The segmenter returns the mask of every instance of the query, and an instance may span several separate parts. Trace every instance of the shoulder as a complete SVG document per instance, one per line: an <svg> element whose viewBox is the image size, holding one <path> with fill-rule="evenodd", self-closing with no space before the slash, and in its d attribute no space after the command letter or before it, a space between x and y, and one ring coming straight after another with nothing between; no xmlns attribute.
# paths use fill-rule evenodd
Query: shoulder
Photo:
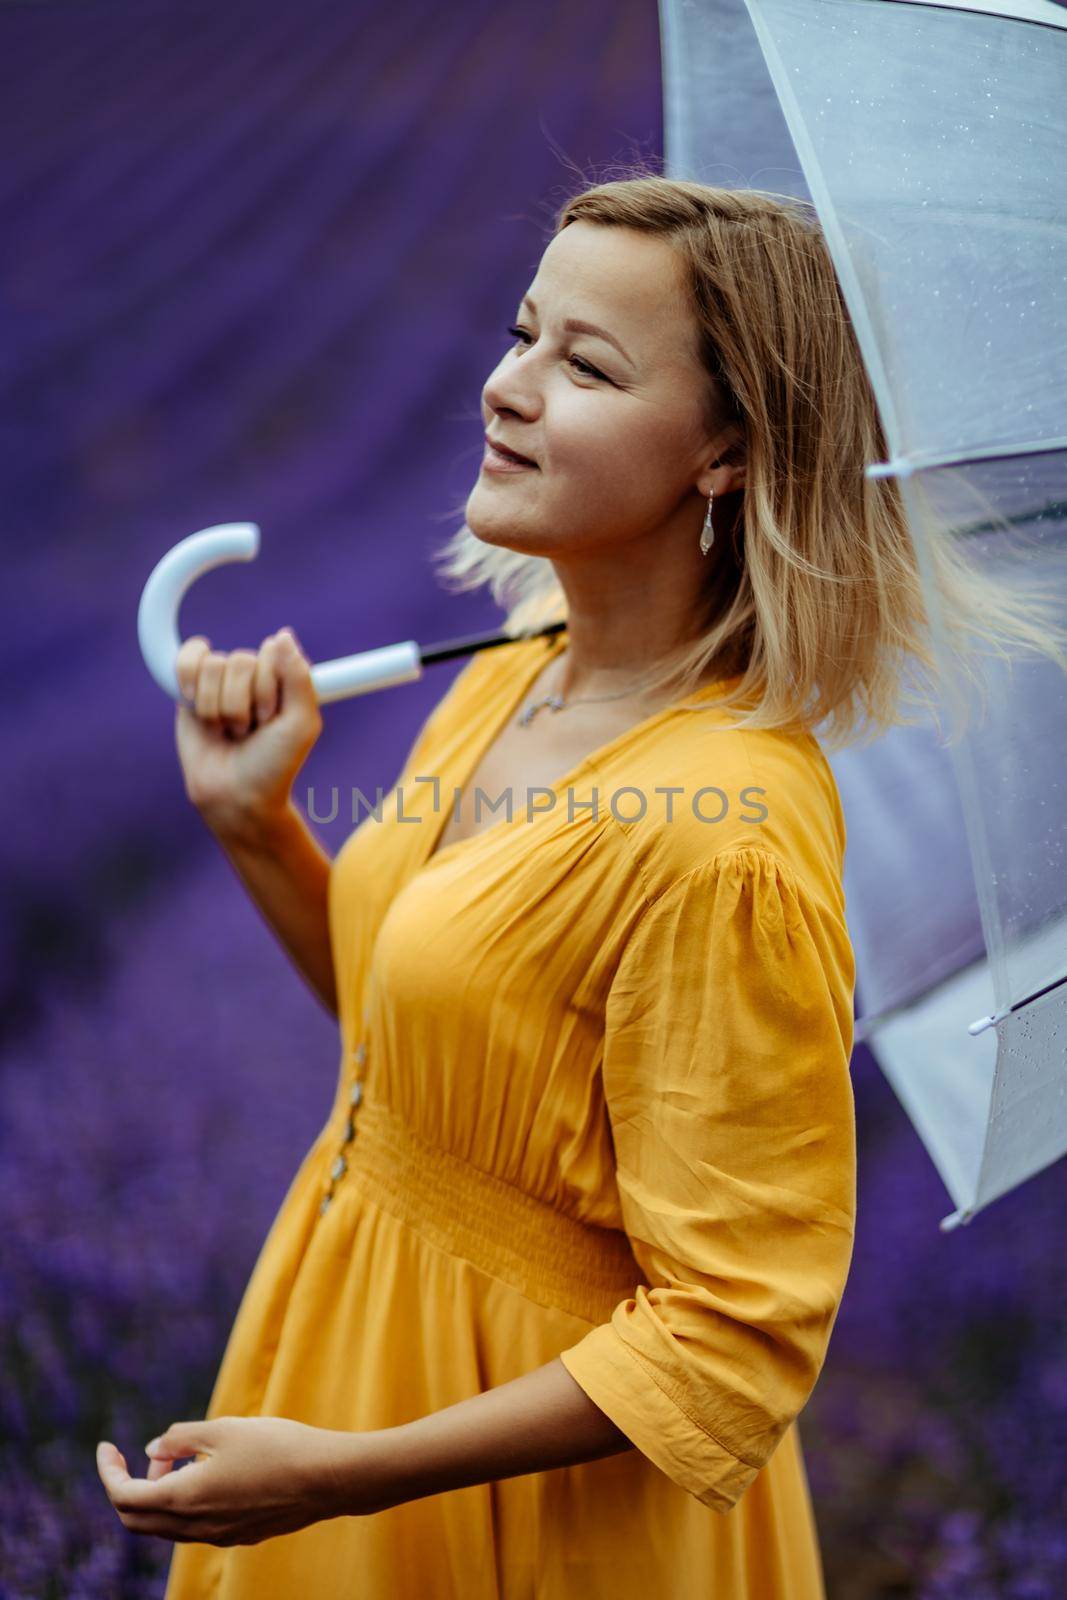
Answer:
<svg viewBox="0 0 1067 1600"><path fill-rule="evenodd" d="M695 888L702 879L714 880L724 870L758 872L762 864L773 863L843 916L843 870L846 839L843 812L834 775L814 735L734 728L722 712L712 708L673 712L627 761L625 773L601 771L600 804L641 874L646 901L652 901L685 878Z"/></svg>
<svg viewBox="0 0 1067 1600"><path fill-rule="evenodd" d="M614 1029L634 1021L644 1038L649 1015L662 1011L669 1040L704 1034L709 1027L721 1031L724 1005L730 1004L735 1021L744 1020L748 1039L782 1030L794 1042L830 1027L848 1056L852 1046L856 958L843 912L786 862L760 846L730 846L672 881L634 917L616 959L609 992L609 1020Z"/></svg>

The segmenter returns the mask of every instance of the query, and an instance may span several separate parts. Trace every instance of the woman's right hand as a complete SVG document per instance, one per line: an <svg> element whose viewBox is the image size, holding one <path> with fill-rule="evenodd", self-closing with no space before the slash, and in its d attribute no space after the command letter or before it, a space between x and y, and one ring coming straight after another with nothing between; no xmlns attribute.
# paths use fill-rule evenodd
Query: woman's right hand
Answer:
<svg viewBox="0 0 1067 1600"><path fill-rule="evenodd" d="M322 718L307 661L290 627L264 639L257 653L244 648L225 653L211 650L208 638L194 635L182 643L176 659L176 675L183 696L195 706L195 711L178 704L175 728L176 743L188 798L211 828L220 835L245 833L286 811L294 781L322 729Z"/></svg>

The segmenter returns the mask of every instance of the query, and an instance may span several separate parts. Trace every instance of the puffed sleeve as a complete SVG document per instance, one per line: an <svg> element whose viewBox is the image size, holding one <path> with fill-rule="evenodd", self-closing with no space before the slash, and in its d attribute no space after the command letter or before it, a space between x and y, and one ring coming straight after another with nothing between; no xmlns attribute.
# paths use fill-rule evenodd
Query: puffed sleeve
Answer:
<svg viewBox="0 0 1067 1600"><path fill-rule="evenodd" d="M805 1404L820 1372L850 1266L855 1224L855 1119L851 1077L854 959L842 917L809 890L788 865L761 847L734 847L676 880L643 910L618 963L607 1000L602 1082L615 1146L617 1184L624 1225L645 1282L560 1358L577 1383L635 1445L673 1480L717 1512L732 1509Z"/></svg>

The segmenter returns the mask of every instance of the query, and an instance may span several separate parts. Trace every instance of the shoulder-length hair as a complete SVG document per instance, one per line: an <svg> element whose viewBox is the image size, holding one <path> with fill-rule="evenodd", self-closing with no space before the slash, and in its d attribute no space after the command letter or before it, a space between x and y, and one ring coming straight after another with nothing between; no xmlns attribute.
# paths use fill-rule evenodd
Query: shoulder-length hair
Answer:
<svg viewBox="0 0 1067 1600"><path fill-rule="evenodd" d="M809 202L760 190L720 188L645 172L593 185L569 197L555 215L553 235L577 220L630 229L664 238L682 257L707 385L703 403L709 435L736 423L746 463L746 485L729 497L736 509L723 553L709 578L704 630L646 681L687 694L712 663L742 679L719 704L749 706L736 727L817 729L830 747L874 738L895 725L921 720L902 713L903 700L937 714L938 696L954 687L939 678L917 558L897 480L865 476L865 465L886 460L886 444L876 402L818 217ZM971 651L985 648L1010 661L1012 646L1033 649L1067 666L1055 597L1006 584L1003 562L995 581L967 556L959 539L939 535L930 521L929 551L940 621L965 680L983 688ZM482 543L464 523L434 555L443 587L469 591L485 585L507 612L502 630L519 638L566 618L566 601L549 559ZM916 505L925 498L916 476Z"/></svg>

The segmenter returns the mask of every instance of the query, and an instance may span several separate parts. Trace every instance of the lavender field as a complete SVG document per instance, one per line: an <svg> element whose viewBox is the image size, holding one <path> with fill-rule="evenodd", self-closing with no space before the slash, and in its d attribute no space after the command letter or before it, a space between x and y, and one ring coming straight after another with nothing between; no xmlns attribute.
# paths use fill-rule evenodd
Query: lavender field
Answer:
<svg viewBox="0 0 1067 1600"><path fill-rule="evenodd" d="M101 1L0 7L0 462L4 564L0 985L0 1596L5 1600L146 1600L161 1595L171 1545L124 1532L96 1476L94 1444L112 1438L142 1474L145 1442L172 1421L201 1416L248 1271L297 1165L328 1114L337 1068L337 1026L299 979L185 798L173 740L174 707L149 678L136 645L136 604L151 566L182 536L213 523L248 518L262 525L261 557L207 576L182 608L182 628L229 650L291 623L313 661L414 637L425 644L498 623L490 600L449 595L435 581L431 556L452 529L481 459L479 395L565 192L663 146L655 0L594 0L537 9L512 0L376 5ZM823 1374L801 1424L832 1600L1058 1600L1067 1593L1067 1265L1061 1245L1067 1166L1060 1162L950 1235L937 1228L950 1200L871 1054L858 1047L853 1064L859 1120L860 1210L853 1269ZM389 785L423 720L458 668L455 663L411 684L330 707L299 791ZM344 816L317 831L332 855L351 825Z"/></svg>

